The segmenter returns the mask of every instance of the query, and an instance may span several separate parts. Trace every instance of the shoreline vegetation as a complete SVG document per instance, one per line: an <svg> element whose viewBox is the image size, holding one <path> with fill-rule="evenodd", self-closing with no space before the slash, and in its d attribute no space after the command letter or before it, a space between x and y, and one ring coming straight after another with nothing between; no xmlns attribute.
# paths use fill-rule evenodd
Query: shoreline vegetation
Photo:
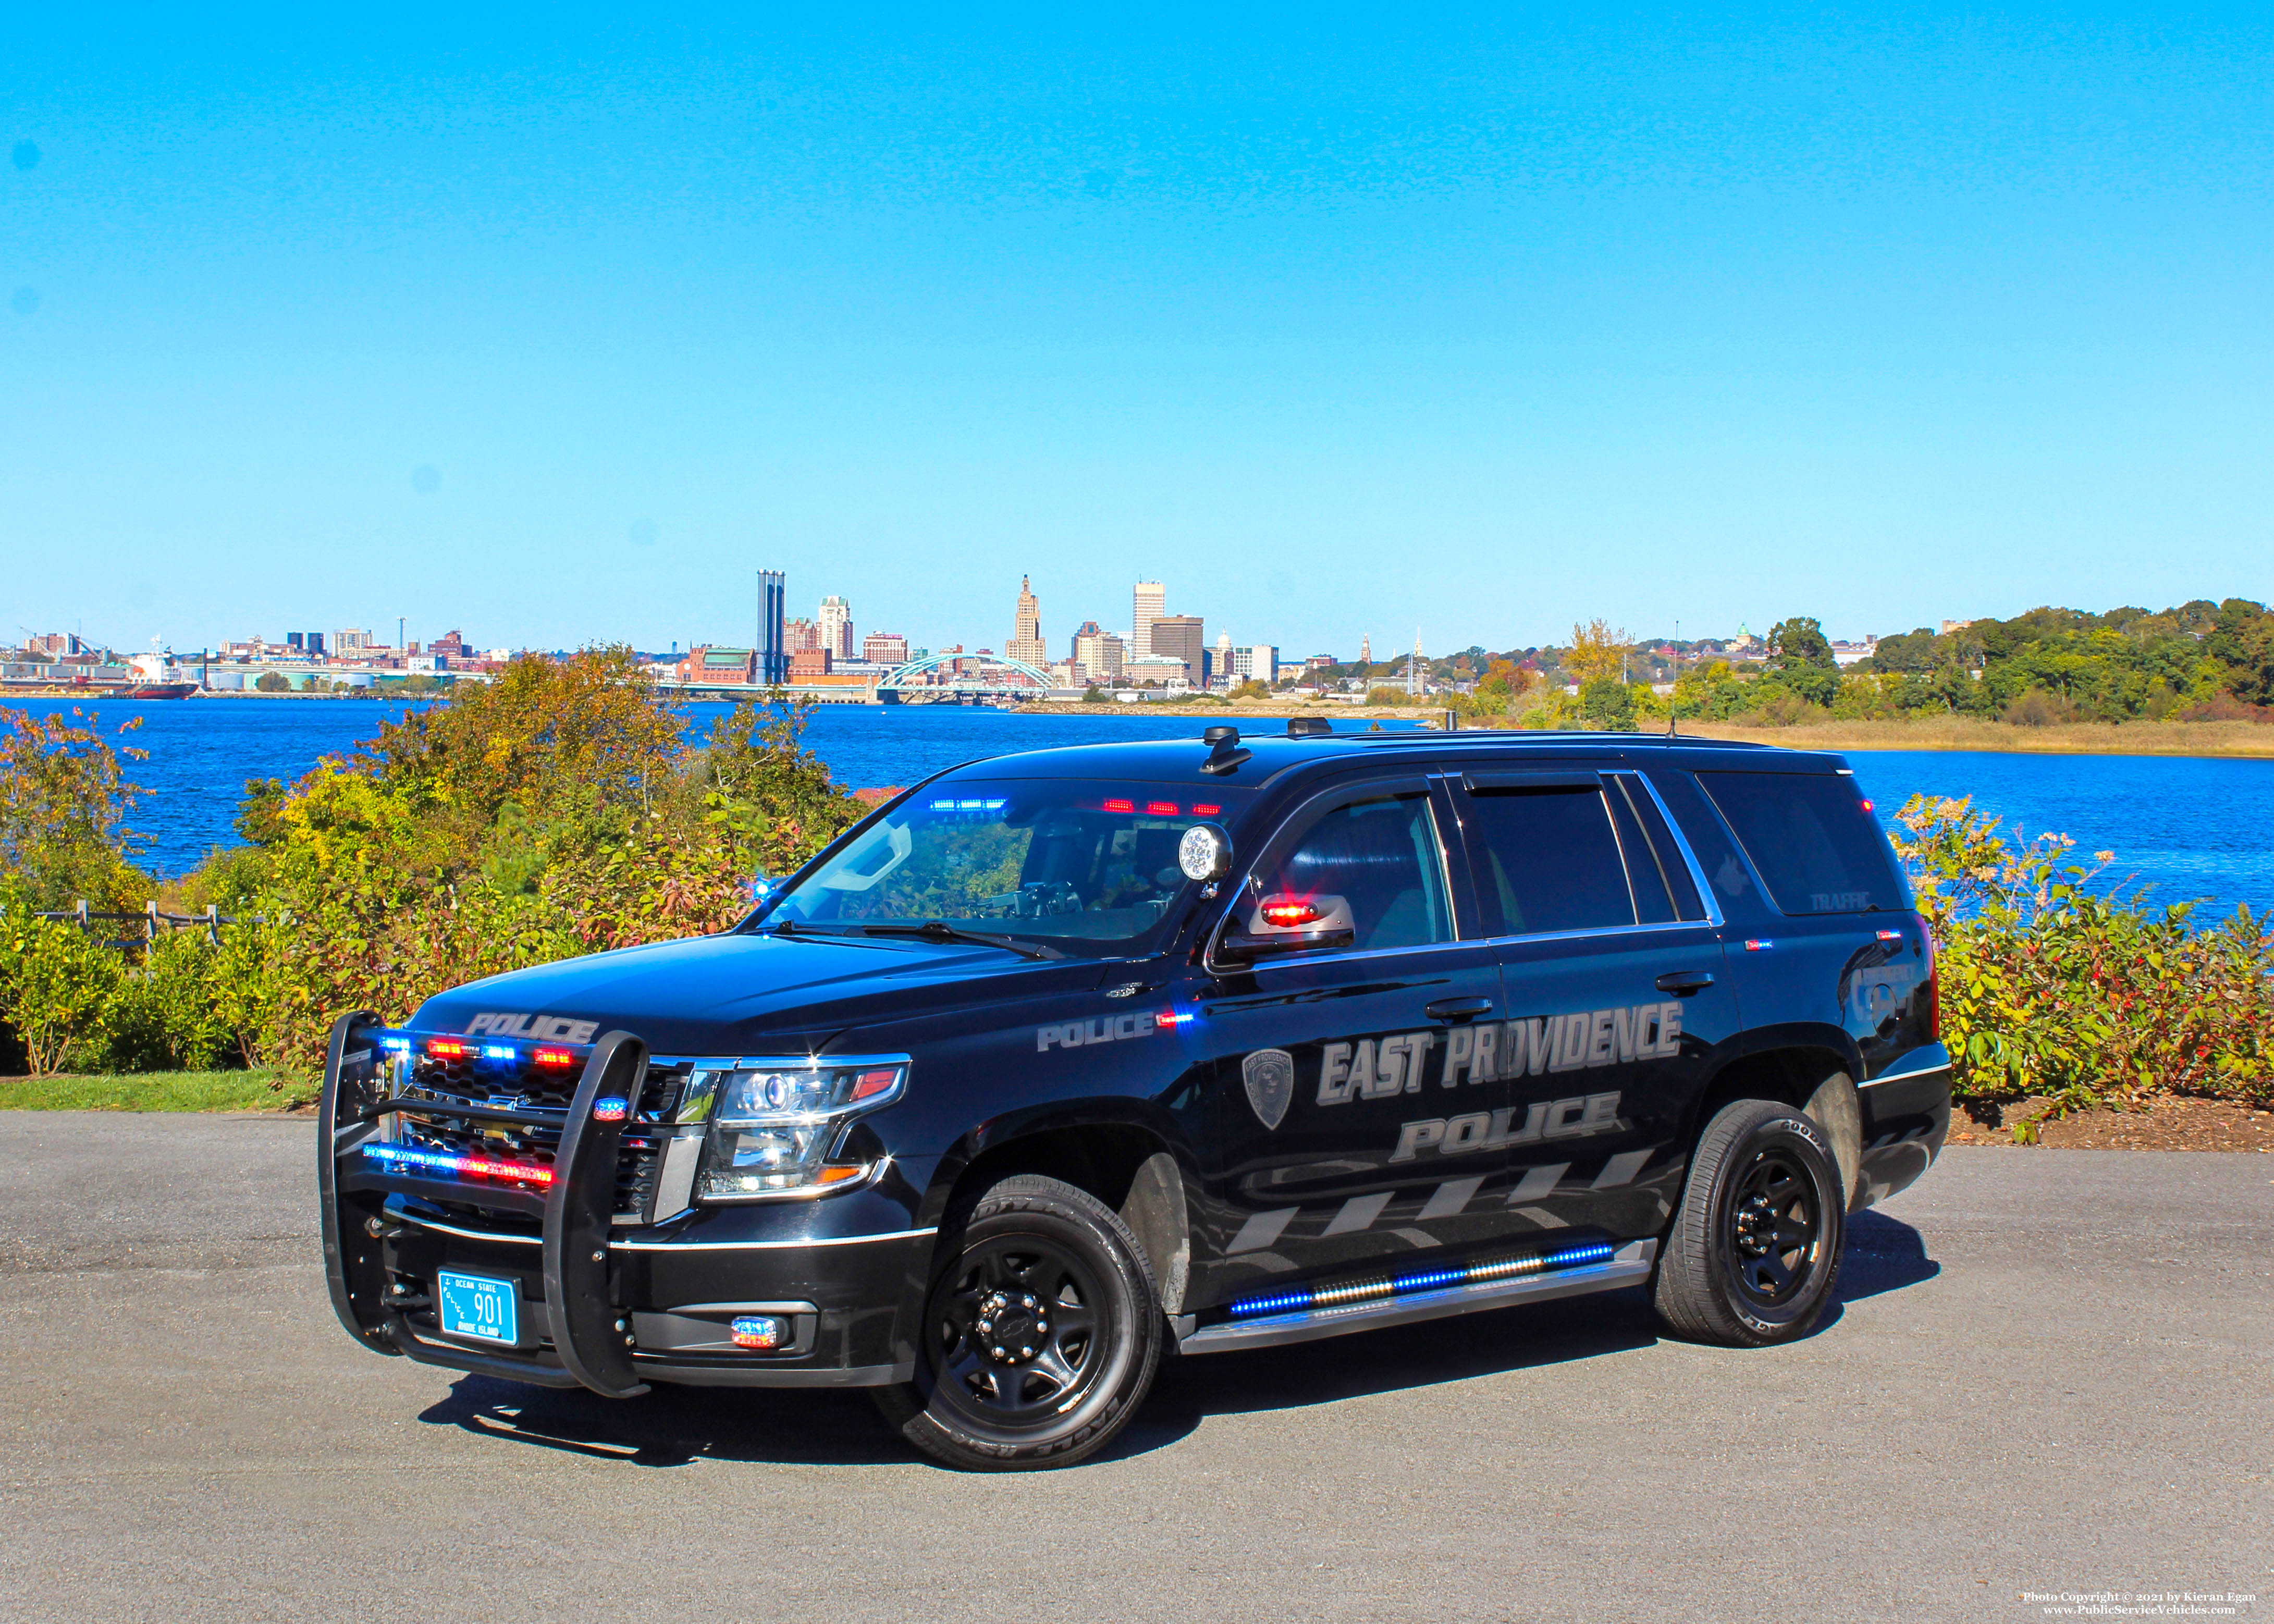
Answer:
<svg viewBox="0 0 2274 1624"><path fill-rule="evenodd" d="M2025 726L1963 716L1946 715L1849 721L1832 720L1766 726L1684 718L1675 724L1678 736L1694 740L1725 740L1806 749L1830 749L2274 757L2274 726L2246 720L2144 720L2119 723L2074 722ZM1280 722L1297 717L1322 717L1331 721L1397 721L1443 727L1447 707L1205 702L1195 703L1147 703L1111 708L1143 716L1186 716L1235 724L1250 718ZM1458 721L1459 731L1560 731L1526 728L1518 718L1464 716ZM1076 708L1069 703L1018 708L1009 715L1058 715ZM1663 719L1653 727L1615 730L1663 735ZM1106 706L1081 706L1083 713L1108 713Z"/></svg>
<svg viewBox="0 0 2274 1624"><path fill-rule="evenodd" d="M278 1106L317 1075L330 1020L354 1008L400 1023L432 995L486 974L726 929L749 911L753 875L787 875L869 809L802 741L810 706L739 704L699 736L624 648L518 658L493 682L456 689L297 780L250 783L237 825L246 844L215 851L192 874L162 884L135 865L132 719L112 730L89 718L0 713L0 1070L42 1080L0 1097L97 1103L130 1075L216 1075ZM2024 839L1959 801L1913 797L1895 841L1940 951L1939 1009L1959 1097L1969 1101L2049 1100L2055 1116L2176 1094L2274 1107L2274 937L2245 909L2214 927L2108 886L2111 853L2074 864L2061 837ZM1774 738L1819 743L1829 733L1916 748L1931 724L1802 718ZM124 942L102 939L151 905L196 927ZM2135 729L2256 727L2242 721L2059 725L2128 737ZM1603 726L1558 689L1548 703L1560 726ZM1972 748L1973 731L1944 724L1943 748ZM1698 719L1685 732L1732 733L1736 721ZM1620 731L1663 731L1630 713ZM83 932L76 901L105 923ZM179 1082L182 1099L222 1084Z"/></svg>

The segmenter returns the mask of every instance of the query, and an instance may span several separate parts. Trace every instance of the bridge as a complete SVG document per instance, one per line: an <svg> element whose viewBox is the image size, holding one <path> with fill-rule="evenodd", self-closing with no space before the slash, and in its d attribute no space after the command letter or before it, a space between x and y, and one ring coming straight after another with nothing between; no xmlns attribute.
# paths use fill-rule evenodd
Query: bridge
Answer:
<svg viewBox="0 0 2274 1624"><path fill-rule="evenodd" d="M942 653L908 661L896 667L878 680L879 697L888 690L904 702L937 695L942 698L974 696L1041 697L1053 687L1049 674L1028 664L1007 656L990 654ZM943 667L949 668L949 680L928 684L918 680L926 673ZM955 664L975 660L982 669L974 675L955 674Z"/></svg>

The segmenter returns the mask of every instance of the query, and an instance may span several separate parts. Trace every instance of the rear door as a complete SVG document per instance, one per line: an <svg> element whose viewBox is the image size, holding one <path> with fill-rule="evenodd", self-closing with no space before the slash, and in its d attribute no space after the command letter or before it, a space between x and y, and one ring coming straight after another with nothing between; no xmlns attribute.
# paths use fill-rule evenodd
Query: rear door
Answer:
<svg viewBox="0 0 2274 1624"><path fill-rule="evenodd" d="M1625 771L1477 771L1448 786L1455 792L1480 906L1502 975L1507 1013L1490 1034L1493 1052L1485 1062L1508 1089L1504 1124L1496 1132L1512 1181L1504 1202L1514 1221L1530 1229L1598 1229L1622 1239L1657 1233L1668 1215L1686 1163L1681 1136L1710 1050L1739 1028L1719 929L1702 887L1645 779Z"/></svg>
<svg viewBox="0 0 2274 1624"><path fill-rule="evenodd" d="M1276 1274L1311 1274L1476 1238L1496 1222L1478 1196L1498 1162L1482 1142L1503 1096L1497 1077L1446 1069L1449 1036L1498 1015L1499 977L1492 949L1480 939L1441 801L1420 775L1333 788L1300 807L1258 855L1211 950L1209 991L1186 1038L1209 1049L1218 1163L1210 1169L1216 1234L1194 1250L1203 1302ZM1270 936L1319 936L1321 945L1226 963L1226 940Z"/></svg>
<svg viewBox="0 0 2274 1624"><path fill-rule="evenodd" d="M1746 938L1742 946L1762 972L1751 982L1749 1019L1755 1027L1799 1023L1840 1025L1855 1040L1865 1066L1861 1086L1886 1063L1923 1040L1927 1028L1923 997L1928 967L1925 942L1899 867L1851 773L1704 771L1694 776L1758 877L1765 897L1782 916L1771 935Z"/></svg>

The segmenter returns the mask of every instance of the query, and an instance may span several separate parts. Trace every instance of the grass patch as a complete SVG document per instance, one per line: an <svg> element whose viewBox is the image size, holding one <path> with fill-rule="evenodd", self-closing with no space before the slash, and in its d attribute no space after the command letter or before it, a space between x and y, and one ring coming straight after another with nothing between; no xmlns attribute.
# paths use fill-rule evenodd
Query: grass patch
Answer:
<svg viewBox="0 0 2274 1624"><path fill-rule="evenodd" d="M320 1086L266 1071L237 1070L200 1072L184 1071L99 1075L66 1075L0 1079L0 1110L106 1110L160 1112L275 1111L315 1101Z"/></svg>

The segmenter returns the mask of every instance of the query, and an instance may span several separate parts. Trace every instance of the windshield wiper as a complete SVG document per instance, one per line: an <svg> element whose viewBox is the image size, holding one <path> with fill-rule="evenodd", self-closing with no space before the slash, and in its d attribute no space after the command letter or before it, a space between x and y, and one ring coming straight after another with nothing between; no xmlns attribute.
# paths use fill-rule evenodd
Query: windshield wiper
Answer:
<svg viewBox="0 0 2274 1624"><path fill-rule="evenodd" d="M1061 959L1068 956L1061 951L1037 944L999 935L967 930L934 919L917 925L867 923L860 927L865 934L909 936L937 942L960 942L996 947L1036 959Z"/></svg>

